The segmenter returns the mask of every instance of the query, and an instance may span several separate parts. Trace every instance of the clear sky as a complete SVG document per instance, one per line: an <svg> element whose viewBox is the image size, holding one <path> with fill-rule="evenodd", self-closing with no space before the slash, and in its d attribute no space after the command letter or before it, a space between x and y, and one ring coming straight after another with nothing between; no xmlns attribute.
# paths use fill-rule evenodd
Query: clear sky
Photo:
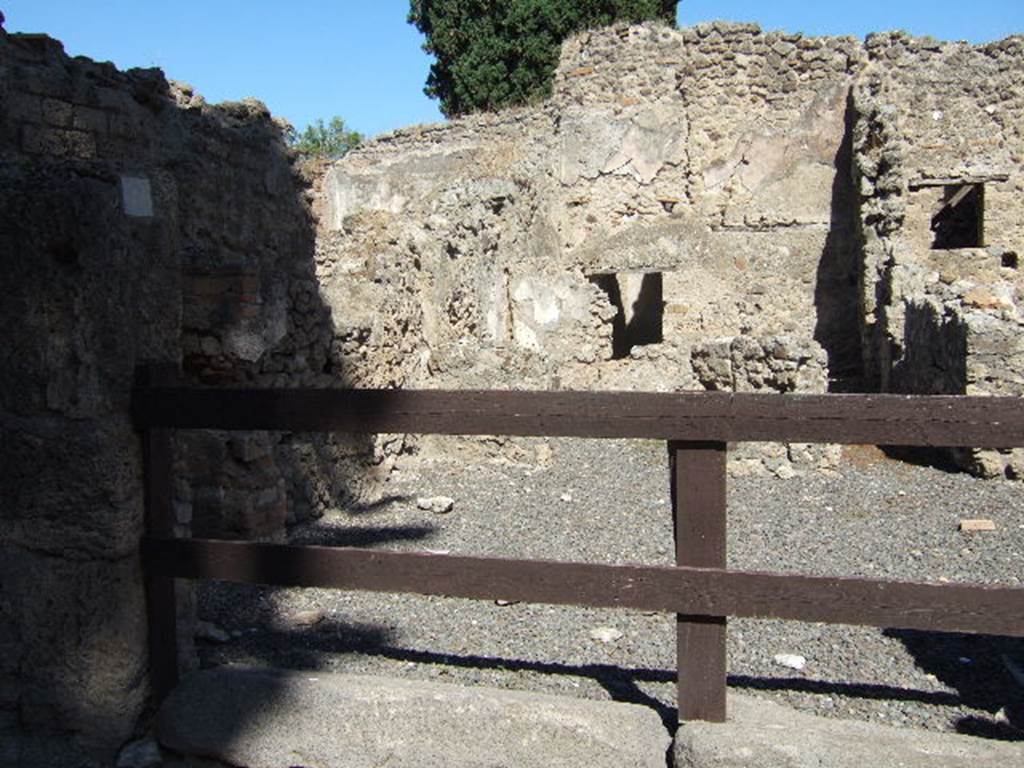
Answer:
<svg viewBox="0 0 1024 768"><path fill-rule="evenodd" d="M421 50L422 37L405 21L409 0L179 0L174 3L137 0L0 0L8 32L44 32L63 41L69 54L112 61L121 68L160 66L168 77L190 83L211 102L254 96L301 129L316 117L343 116L350 127L370 135L407 125L442 120L435 103L421 93L431 61ZM681 26L718 18L758 22L762 27L817 34L850 34L860 37L871 31L902 28L915 34L982 42L1024 32L1024 0L769 0L681 0L678 19Z"/></svg>

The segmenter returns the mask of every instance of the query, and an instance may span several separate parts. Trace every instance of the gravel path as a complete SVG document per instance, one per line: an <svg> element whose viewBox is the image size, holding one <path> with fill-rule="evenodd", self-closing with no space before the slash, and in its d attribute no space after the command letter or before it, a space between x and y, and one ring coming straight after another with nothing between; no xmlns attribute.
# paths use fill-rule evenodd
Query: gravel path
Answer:
<svg viewBox="0 0 1024 768"><path fill-rule="evenodd" d="M233 633L230 643L201 643L202 664L244 663L445 680L634 702L654 707L668 724L674 720L674 618L659 614L320 590L274 589L210 583L201 592L201 614ZM383 503L367 509L338 510L291 533L294 542L614 563L672 564L672 537L665 449L660 442L555 440L551 467L420 462L394 474ZM886 459L875 448L847 450L839 472L791 479L731 478L729 482L729 567L782 572L1019 584L1024 577L1024 485L989 481ZM1024 739L1024 680L1015 681L1003 657L1024 665L1024 640L738 618L729 623L729 683L732 689L784 701L806 712L937 730L953 730L1002 739ZM417 509L416 498L436 495L455 498L454 510L443 515ZM995 532L960 533L959 520L990 517L998 526ZM805 657L804 669L786 668L773 659L779 653Z"/></svg>

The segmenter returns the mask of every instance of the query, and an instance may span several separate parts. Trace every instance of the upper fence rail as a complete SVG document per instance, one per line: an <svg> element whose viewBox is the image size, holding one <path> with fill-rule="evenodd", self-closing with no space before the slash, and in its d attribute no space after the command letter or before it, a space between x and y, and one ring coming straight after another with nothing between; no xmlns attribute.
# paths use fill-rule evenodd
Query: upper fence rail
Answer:
<svg viewBox="0 0 1024 768"><path fill-rule="evenodd" d="M312 431L470 435L487 434L548 437L637 438L691 441L764 441L950 447L1005 448L1024 446L1024 409L1020 398L1006 397L841 394L811 395L707 392L669 393L635 393L631 392L320 389L215 389L151 386L135 390L132 415L138 428Z"/></svg>

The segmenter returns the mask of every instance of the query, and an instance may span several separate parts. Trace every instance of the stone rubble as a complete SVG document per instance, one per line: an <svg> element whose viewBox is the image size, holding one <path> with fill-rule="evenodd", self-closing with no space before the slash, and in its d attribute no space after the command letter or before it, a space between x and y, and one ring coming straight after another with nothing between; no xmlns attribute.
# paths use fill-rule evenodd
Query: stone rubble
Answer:
<svg viewBox="0 0 1024 768"><path fill-rule="evenodd" d="M451 512L454 506L454 499L444 496L436 496L432 497L421 497L416 500L416 506L420 509L433 512L436 514L446 514Z"/></svg>

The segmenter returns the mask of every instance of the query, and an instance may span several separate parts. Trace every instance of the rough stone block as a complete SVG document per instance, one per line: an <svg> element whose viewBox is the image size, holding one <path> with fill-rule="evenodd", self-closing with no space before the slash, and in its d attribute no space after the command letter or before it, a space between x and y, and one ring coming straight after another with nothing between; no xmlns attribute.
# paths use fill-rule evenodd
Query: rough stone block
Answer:
<svg viewBox="0 0 1024 768"><path fill-rule="evenodd" d="M103 109L124 112L132 110L135 105L129 91L123 89L113 88L98 88L93 92L95 96L94 104Z"/></svg>
<svg viewBox="0 0 1024 768"><path fill-rule="evenodd" d="M0 572L5 604L0 629L0 649L8 645L7 636L21 648L0 665L1 674L7 662L17 664L17 673L10 678L0 675L0 681L17 701L19 724L0 754L19 753L16 762L0 764L26 766L108 764L119 746L128 738L146 697L145 675L146 614L138 558L133 556L116 561L74 561L32 553L17 547L0 546ZM0 726L0 744L9 737ZM19 631L27 634L18 640Z"/></svg>
<svg viewBox="0 0 1024 768"><path fill-rule="evenodd" d="M80 131L40 127L27 124L23 126L22 141L22 147L25 152L31 154L40 154L87 159L94 158L97 152L94 135Z"/></svg>
<svg viewBox="0 0 1024 768"><path fill-rule="evenodd" d="M807 715L774 703L749 697L734 695L729 698L730 719L725 723L692 722L684 724L677 732L674 749L677 768L862 768L866 766L899 766L903 768L976 768L980 766L1007 766L1024 764L1024 748L1019 743L991 741L968 736L897 728L870 723Z"/></svg>
<svg viewBox="0 0 1024 768"><path fill-rule="evenodd" d="M222 667L197 673L186 678L164 703L158 718L157 735L163 746L187 755L200 755L251 768L286 768L297 765L316 765L325 768L370 768L374 766L433 768L572 766L591 768L664 768L669 737L655 711L636 705L565 698L514 691L372 677Z"/></svg>
<svg viewBox="0 0 1024 768"><path fill-rule="evenodd" d="M138 115L134 114L133 110L128 112L119 112L111 113L110 118L110 133L116 137L136 140L145 134L145 123Z"/></svg>
<svg viewBox="0 0 1024 768"><path fill-rule="evenodd" d="M72 89L67 79L59 76L49 70L32 66L24 66L18 68L16 75L21 89L27 93L41 96L58 97L69 96Z"/></svg>
<svg viewBox="0 0 1024 768"><path fill-rule="evenodd" d="M108 115L104 111L88 107L80 106L76 106L74 109L72 125L76 129L99 133L106 133L108 129Z"/></svg>
<svg viewBox="0 0 1024 768"><path fill-rule="evenodd" d="M43 98L42 103L43 121L52 126L59 127L70 127L72 123L73 106L69 103L53 98Z"/></svg>
<svg viewBox="0 0 1024 768"><path fill-rule="evenodd" d="M17 121L42 122L42 99L38 96L22 93L11 93L6 100L5 111L9 117Z"/></svg>
<svg viewBox="0 0 1024 768"><path fill-rule="evenodd" d="M57 558L85 558L110 559L130 556L136 550L142 526L142 505L136 477L141 470L137 436L128 423L98 425L83 419L76 422L62 420L38 421L52 438L47 439L28 432L0 429L0 462L6 482L17 483L19 478L31 478L31 483L21 479L17 492L17 503L6 503L0 507L0 523L4 530L4 541Z"/></svg>
<svg viewBox="0 0 1024 768"><path fill-rule="evenodd" d="M261 458L269 456L272 452L272 444L268 433L257 432L259 433L234 433L229 441L229 449L236 460L246 463L251 463Z"/></svg>

